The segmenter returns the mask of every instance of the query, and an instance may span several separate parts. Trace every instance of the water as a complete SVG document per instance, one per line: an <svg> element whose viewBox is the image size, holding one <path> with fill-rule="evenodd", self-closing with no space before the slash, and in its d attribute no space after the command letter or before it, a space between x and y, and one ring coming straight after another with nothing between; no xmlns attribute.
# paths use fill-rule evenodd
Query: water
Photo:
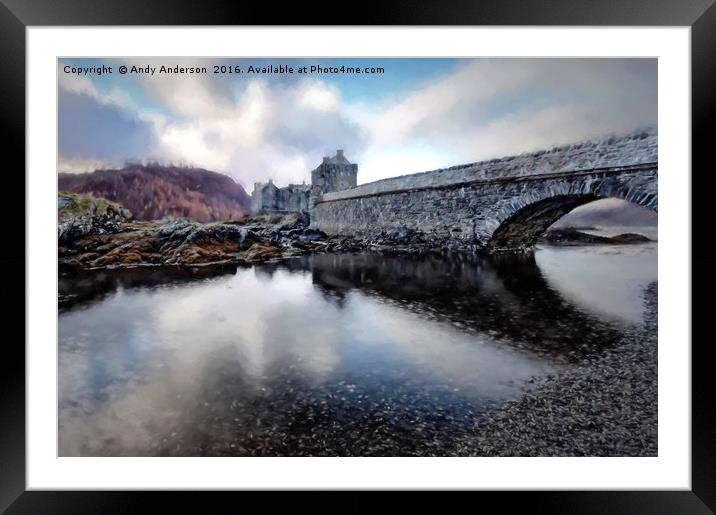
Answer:
<svg viewBox="0 0 716 515"><path fill-rule="evenodd" d="M533 257L492 259L432 257L388 257L372 254L311 256L248 268L107 271L60 276L59 355L59 452L61 456L249 455L449 455L453 439L469 434L479 412L520 396L527 380L560 371L614 344L641 315L641 289L656 278L656 244L618 247L543 247Z"/></svg>
<svg viewBox="0 0 716 515"><path fill-rule="evenodd" d="M657 243L634 245L544 247L536 253L536 262L549 285L572 303L582 309L598 315L603 318L616 322L641 323L645 309L642 303L642 294L644 286L657 280Z"/></svg>

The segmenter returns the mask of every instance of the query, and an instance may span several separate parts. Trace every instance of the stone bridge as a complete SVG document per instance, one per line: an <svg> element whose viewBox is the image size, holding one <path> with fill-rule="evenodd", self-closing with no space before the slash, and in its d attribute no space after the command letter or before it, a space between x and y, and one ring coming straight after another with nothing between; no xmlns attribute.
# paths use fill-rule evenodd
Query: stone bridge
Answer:
<svg viewBox="0 0 716 515"><path fill-rule="evenodd" d="M656 132L642 132L634 134L550 149L543 151L392 178L361 185L345 190L326 193L316 201L311 214L312 225L328 234L369 235L392 229L404 227L438 238L453 238L486 250L519 249L532 247L548 227L561 217L578 206L602 198L620 198L657 211L658 205L658 161Z"/></svg>

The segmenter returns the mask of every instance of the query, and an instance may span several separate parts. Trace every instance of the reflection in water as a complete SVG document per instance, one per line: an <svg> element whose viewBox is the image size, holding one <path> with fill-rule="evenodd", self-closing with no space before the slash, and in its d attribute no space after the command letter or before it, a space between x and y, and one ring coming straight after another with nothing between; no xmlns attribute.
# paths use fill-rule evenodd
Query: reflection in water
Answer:
<svg viewBox="0 0 716 515"><path fill-rule="evenodd" d="M545 247L536 253L536 258L539 268L549 285L572 303L587 311L617 322L641 323L644 313L644 307L641 301L643 289L647 284L657 280L657 243L635 245L611 245L595 247Z"/></svg>
<svg viewBox="0 0 716 515"><path fill-rule="evenodd" d="M60 385L59 455L399 455L448 453L453 437L468 433L477 414L485 408L518 396L525 379L550 373L614 343L621 335L620 325L606 321L588 303L573 301L572 289L563 298L558 267L549 269L546 282L540 270L543 250L528 258L476 259L436 257L387 257L374 254L309 256L250 268L175 270L140 269L63 275L60 281L59 359Z"/></svg>

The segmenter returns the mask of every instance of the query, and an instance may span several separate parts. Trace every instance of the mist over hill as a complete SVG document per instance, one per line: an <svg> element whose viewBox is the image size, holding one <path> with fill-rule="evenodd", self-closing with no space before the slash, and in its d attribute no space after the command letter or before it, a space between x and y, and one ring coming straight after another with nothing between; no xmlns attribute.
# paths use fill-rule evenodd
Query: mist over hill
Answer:
<svg viewBox="0 0 716 515"><path fill-rule="evenodd" d="M199 168L153 165L130 164L121 169L101 170L83 174L58 173L58 190L88 194L117 202L131 211L134 217L139 220L150 220L166 218L187 218L203 222L239 219L248 213L250 208L250 197L242 186L226 175Z"/></svg>

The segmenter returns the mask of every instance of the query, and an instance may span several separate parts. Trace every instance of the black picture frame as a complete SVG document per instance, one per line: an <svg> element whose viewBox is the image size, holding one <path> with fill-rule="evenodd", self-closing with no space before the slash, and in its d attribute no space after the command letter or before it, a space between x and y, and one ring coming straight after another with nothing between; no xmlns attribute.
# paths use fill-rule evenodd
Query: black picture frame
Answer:
<svg viewBox="0 0 716 515"><path fill-rule="evenodd" d="M698 277L692 288L692 342L668 342L674 345L692 345L692 491L472 492L451 496L450 502L464 502L497 503L501 510L526 509L540 513L716 513L716 397L709 377L713 354L706 324L710 304L704 301L714 285L712 270L716 260L708 251L708 228L712 176L710 128L716 119L714 83L716 76L716 6L712 0L622 0L618 2L583 0L424 1L419 3L395 0L361 4L348 18L338 6L313 6L303 3L274 5L255 3L226 3L216 0L191 1L151 0L0 0L0 53L2 85L0 104L5 155L14 157L13 164L5 170L4 180L11 183L6 191L18 192L4 197L6 212L14 217L25 216L25 144L25 29L30 26L51 25L319 25L519 25L690 26L692 51L692 169L701 169L696 188L692 178L692 273ZM166 512L174 502L184 511L215 512L205 503L218 501L227 502L225 511L238 511L237 494L243 504L253 500L270 505L277 498L269 493L226 492L193 494L188 492L93 492L25 491L25 324L25 276L33 272L25 264L25 231L16 220L4 229L5 242L11 242L12 248L0 254L6 288L4 307L5 327L3 369L0 375L0 509L12 513L121 513L153 510L149 503L158 501ZM384 502L381 493L350 493L328 503L345 511L364 511ZM429 499L417 492L400 501L445 511L446 502L442 496ZM293 510L318 509L319 505L302 493L292 493L286 501Z"/></svg>

